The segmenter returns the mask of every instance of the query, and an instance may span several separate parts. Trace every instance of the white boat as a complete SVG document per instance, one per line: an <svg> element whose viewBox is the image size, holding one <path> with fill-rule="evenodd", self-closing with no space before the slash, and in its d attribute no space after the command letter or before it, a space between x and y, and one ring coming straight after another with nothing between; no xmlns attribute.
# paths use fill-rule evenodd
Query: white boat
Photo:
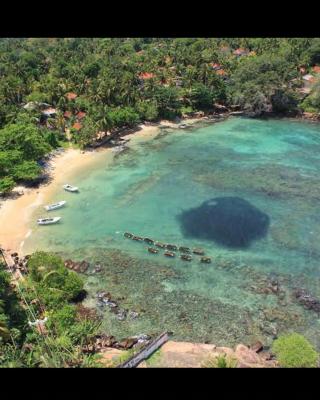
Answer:
<svg viewBox="0 0 320 400"><path fill-rule="evenodd" d="M64 184L66 185L63 185L63 187L66 191L73 192L78 192L79 188L78 190L78 187L75 187L68 184Z"/></svg>
<svg viewBox="0 0 320 400"><path fill-rule="evenodd" d="M66 201L61 201L59 202L54 204L48 205L44 207L45 209L45 210L49 211L58 209L62 207L66 204Z"/></svg>
<svg viewBox="0 0 320 400"><path fill-rule="evenodd" d="M47 225L54 224L60 221L61 217L55 217L53 218L41 218L37 220L37 223L40 225Z"/></svg>

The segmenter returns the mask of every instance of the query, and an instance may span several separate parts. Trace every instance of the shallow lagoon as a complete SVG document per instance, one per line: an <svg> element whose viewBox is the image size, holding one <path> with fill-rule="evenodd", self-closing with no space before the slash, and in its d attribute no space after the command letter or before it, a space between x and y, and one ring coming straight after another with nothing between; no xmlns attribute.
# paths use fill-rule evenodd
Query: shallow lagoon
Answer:
<svg viewBox="0 0 320 400"><path fill-rule="evenodd" d="M207 341L222 345L232 345L240 341L247 343L259 339L267 343L280 332L291 330L302 332L320 348L320 318L313 310L305 310L293 297L294 288L305 288L320 299L320 271L319 267L320 247L320 187L318 180L320 169L320 126L312 124L285 120L256 120L240 118L231 118L219 123L200 123L192 129L172 130L161 129L155 138L133 138L129 150L115 156L111 162L99 162L95 167L75 177L72 183L80 187L80 194L56 193L51 201L66 199L69 206L50 214L63 216L61 224L47 227L32 226L32 235L25 241L25 251L42 249L60 252L69 258L83 259L103 265L103 272L87 277L88 305L96 305L95 294L100 289L110 291L122 307L139 312L139 318L120 321L107 307L100 311L103 315L103 326L108 333L123 337L128 335L172 330L176 340ZM163 242L202 248L213 260L212 264L201 264L197 255L189 262L148 253L146 244L132 241L123 237L125 230ZM279 287L276 293L266 290L276 279ZM42 216L43 210L37 210L34 217Z"/></svg>

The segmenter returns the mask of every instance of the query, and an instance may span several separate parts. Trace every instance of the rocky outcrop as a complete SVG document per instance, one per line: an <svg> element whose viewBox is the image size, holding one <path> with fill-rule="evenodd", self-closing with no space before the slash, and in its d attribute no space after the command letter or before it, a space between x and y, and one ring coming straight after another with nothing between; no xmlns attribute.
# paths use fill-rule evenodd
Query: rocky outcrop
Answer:
<svg viewBox="0 0 320 400"><path fill-rule="evenodd" d="M66 260L64 263L65 267L79 273L85 273L88 269L90 265L89 264L87 261L83 261L79 262L73 261L70 259Z"/></svg>
<svg viewBox="0 0 320 400"><path fill-rule="evenodd" d="M320 300L303 289L297 289L294 291L294 295L298 302L303 305L306 309L312 310L318 313L320 313Z"/></svg>
<svg viewBox="0 0 320 400"><path fill-rule="evenodd" d="M273 368L277 367L277 363L273 358L269 352L262 351L261 342L258 346L258 342L250 348L242 344L237 345L235 349L224 347L218 347L212 344L204 344L169 341L162 346L158 357L151 363L143 361L137 368L154 367L170 367L175 368L179 367L186 368L197 368L202 367L206 360L225 355L231 359L235 360L236 368Z"/></svg>

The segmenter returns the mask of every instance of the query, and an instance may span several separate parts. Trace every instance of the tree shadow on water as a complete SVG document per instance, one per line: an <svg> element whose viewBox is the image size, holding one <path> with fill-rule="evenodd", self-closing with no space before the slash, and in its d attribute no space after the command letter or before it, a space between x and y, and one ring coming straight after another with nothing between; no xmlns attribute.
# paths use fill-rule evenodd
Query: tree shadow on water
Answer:
<svg viewBox="0 0 320 400"><path fill-rule="evenodd" d="M182 231L185 237L192 238L210 240L227 247L232 248L245 248L249 247L252 241L263 238L267 233L270 222L270 217L244 199L237 197L217 197L204 202L201 206L184 211L177 217L180 223Z"/></svg>

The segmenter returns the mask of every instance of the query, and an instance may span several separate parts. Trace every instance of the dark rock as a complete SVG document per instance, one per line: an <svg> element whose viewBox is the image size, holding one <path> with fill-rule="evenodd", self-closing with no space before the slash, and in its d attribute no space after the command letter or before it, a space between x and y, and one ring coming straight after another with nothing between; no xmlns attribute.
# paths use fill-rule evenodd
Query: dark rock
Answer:
<svg viewBox="0 0 320 400"><path fill-rule="evenodd" d="M250 345L250 349L256 352L257 353L263 350L263 344L259 341L258 341L255 343L251 346Z"/></svg>
<svg viewBox="0 0 320 400"><path fill-rule="evenodd" d="M298 289L294 291L294 295L297 300L301 304L307 309L308 309L318 312L316 313L320 313L320 300L315 297L303 289Z"/></svg>
<svg viewBox="0 0 320 400"><path fill-rule="evenodd" d="M19 253L15 252L11 254L11 257L16 257L19 255L17 254Z"/></svg>
<svg viewBox="0 0 320 400"><path fill-rule="evenodd" d="M133 347L138 341L138 339L136 338L127 338L118 343L118 347L125 349L129 349Z"/></svg>

